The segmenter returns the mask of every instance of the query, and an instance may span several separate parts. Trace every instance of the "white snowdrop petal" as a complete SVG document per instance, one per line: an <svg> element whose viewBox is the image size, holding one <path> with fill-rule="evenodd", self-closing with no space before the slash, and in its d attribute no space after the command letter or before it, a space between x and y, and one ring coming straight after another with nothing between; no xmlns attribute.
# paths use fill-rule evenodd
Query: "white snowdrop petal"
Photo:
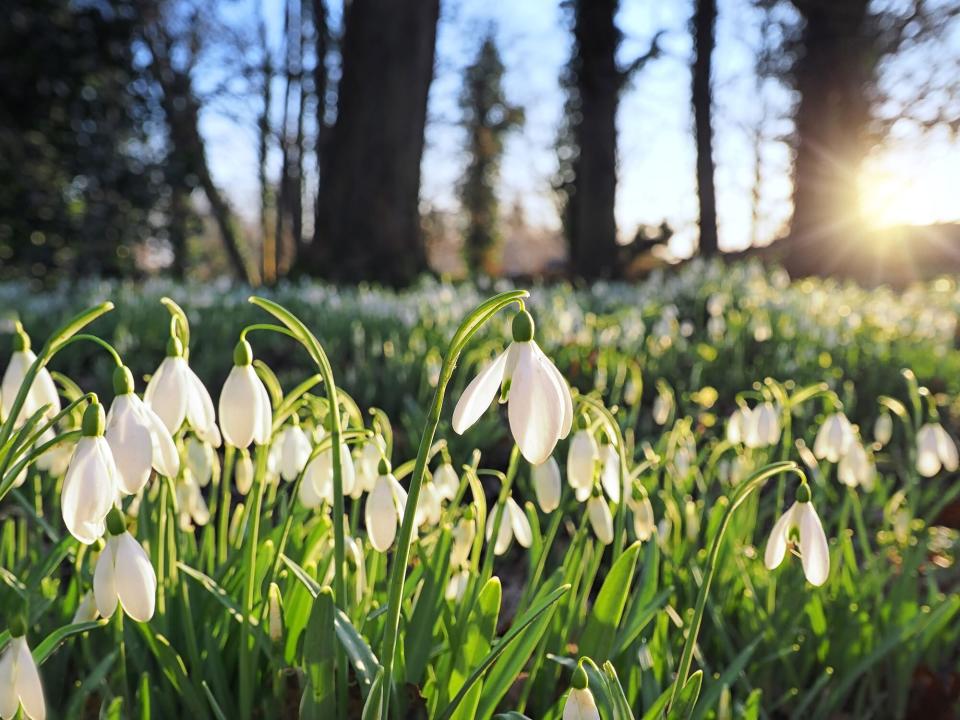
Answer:
<svg viewBox="0 0 960 720"><path fill-rule="evenodd" d="M311 446L306 434L299 425L293 425L286 428L282 436L280 467L281 477L288 482L296 479L304 468L311 452Z"/></svg>
<svg viewBox="0 0 960 720"><path fill-rule="evenodd" d="M159 416L147 405L138 399L136 403L138 407L138 411L150 432L153 443L153 467L162 475L172 478L176 477L179 472L180 464L180 457L171 435Z"/></svg>
<svg viewBox="0 0 960 720"><path fill-rule="evenodd" d="M104 549L98 558L94 572L93 585L94 596L97 609L100 615L105 618L111 617L117 606L118 598L116 583L115 555L116 543L115 538L109 538Z"/></svg>
<svg viewBox="0 0 960 720"><path fill-rule="evenodd" d="M166 357L148 383L143 399L161 419L169 432L174 435L183 423L187 412L188 397L185 371L187 367L186 362L182 357Z"/></svg>
<svg viewBox="0 0 960 720"><path fill-rule="evenodd" d="M591 691L587 688L582 689L572 688L569 693L564 706L563 715L563 720L600 720L601 718L597 705Z"/></svg>
<svg viewBox="0 0 960 720"><path fill-rule="evenodd" d="M524 458L533 465L542 464L552 452L559 438L562 419L562 401L555 381L534 353L529 344L515 343L514 347L518 347L518 361L511 383L508 405L508 415L512 434Z"/></svg>
<svg viewBox="0 0 960 720"><path fill-rule="evenodd" d="M464 391L458 401L453 414L452 427L457 434L462 434L477 421L490 405L496 395L504 376L508 352L500 354L495 360L484 368L470 383Z"/></svg>
<svg viewBox="0 0 960 720"><path fill-rule="evenodd" d="M254 466L251 457L246 453L241 453L237 458L234 480L237 491L242 495L247 495L252 487L254 476Z"/></svg>
<svg viewBox="0 0 960 720"><path fill-rule="evenodd" d="M559 466L552 455L545 463L532 467L532 479L538 504L543 512L548 513L553 511L559 506L561 498L561 479Z"/></svg>
<svg viewBox="0 0 960 720"><path fill-rule="evenodd" d="M257 401L254 414L255 424L253 439L256 444L261 445L269 443L272 432L272 409L269 394L259 377L254 371L255 386Z"/></svg>
<svg viewBox="0 0 960 720"><path fill-rule="evenodd" d="M127 494L136 494L147 482L151 472L153 456L153 441L150 430L139 418L132 400L133 394L119 395L113 400L107 420L105 436L118 470L121 490Z"/></svg>
<svg viewBox="0 0 960 720"><path fill-rule="evenodd" d="M612 501L616 503L620 503L621 493L621 485L620 460L617 450L612 445L608 444L601 447L601 453L602 466L601 477L601 484L604 490Z"/></svg>
<svg viewBox="0 0 960 720"><path fill-rule="evenodd" d="M508 497L506 505L509 517L504 519L505 523L509 518L513 534L519 545L525 548L529 548L532 544L533 539L532 530L528 519L524 511L512 497Z"/></svg>
<svg viewBox="0 0 960 720"><path fill-rule="evenodd" d="M157 583L155 571L145 551L128 531L116 537L115 556L116 577L115 581L119 600L126 614L137 622L147 622L153 617L156 600Z"/></svg>
<svg viewBox="0 0 960 720"><path fill-rule="evenodd" d="M941 461L938 453L936 432L933 424L928 424L921 427L917 434L917 448L916 469L921 476L932 477L941 470Z"/></svg>
<svg viewBox="0 0 960 720"><path fill-rule="evenodd" d="M568 449L567 462L567 475L568 483L575 489L585 489L589 492L592 487L594 464L599 455L599 451L594 439L587 429L583 429L575 432ZM586 499L578 494L578 498L581 502Z"/></svg>
<svg viewBox="0 0 960 720"><path fill-rule="evenodd" d="M221 392L219 403L220 426L223 438L228 443L239 449L247 448L253 442L255 430L258 398L255 373L251 365L234 366L231 370Z"/></svg>
<svg viewBox="0 0 960 720"><path fill-rule="evenodd" d="M547 369L551 374L561 392L561 397L563 408L563 413L559 438L561 439L566 438L571 430L573 418L573 406L572 397L569 384L553 363L542 351L534 340L532 343L535 347L539 356Z"/></svg>
<svg viewBox="0 0 960 720"><path fill-rule="evenodd" d="M16 646L12 640L0 655L0 716L6 720L15 716L19 706L19 698L16 686Z"/></svg>
<svg viewBox="0 0 960 720"><path fill-rule="evenodd" d="M365 521L368 535L372 545L378 552L386 552L392 544L396 534L397 516L393 489L388 479L384 476L379 476L376 481L373 489L366 498L365 511Z"/></svg>
<svg viewBox="0 0 960 720"><path fill-rule="evenodd" d="M609 507L604 499L597 496L593 496L588 500L587 507L588 516L592 527L597 538L603 545L610 545L613 541L613 531L612 516Z"/></svg>
<svg viewBox="0 0 960 720"><path fill-rule="evenodd" d="M38 670L25 638L21 637L11 641L11 644L16 646L18 654L16 661L16 682L17 690L25 715L33 720L43 720L46 716L46 709L42 686Z"/></svg>
<svg viewBox="0 0 960 720"><path fill-rule="evenodd" d="M801 558L805 576L810 583L816 586L822 585L828 579L830 562L828 543L819 518L812 503L799 503L797 511L799 516L796 521L799 529Z"/></svg>
<svg viewBox="0 0 960 720"><path fill-rule="evenodd" d="M958 457L958 450L955 442L941 425L937 424L935 429L937 452L944 468L949 472L953 472L957 470L960 465L960 457Z"/></svg>
<svg viewBox="0 0 960 720"><path fill-rule="evenodd" d="M216 423L213 401L206 387L193 370L184 361L183 368L184 383L187 394L186 416L191 426L200 438L217 448L221 445L221 435Z"/></svg>
<svg viewBox="0 0 960 720"><path fill-rule="evenodd" d="M794 503L775 523L768 540L764 555L764 563L768 569L774 569L782 563L786 553L788 541L788 533L794 522L794 514L798 504Z"/></svg>

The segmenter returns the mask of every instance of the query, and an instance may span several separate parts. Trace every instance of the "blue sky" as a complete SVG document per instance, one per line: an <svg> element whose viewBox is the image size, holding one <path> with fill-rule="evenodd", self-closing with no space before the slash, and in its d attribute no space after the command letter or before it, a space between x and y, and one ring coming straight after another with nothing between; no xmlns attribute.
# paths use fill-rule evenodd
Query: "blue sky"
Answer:
<svg viewBox="0 0 960 720"><path fill-rule="evenodd" d="M525 108L526 123L507 143L502 169L501 200L507 207L519 198L531 223L558 228L559 218L549 183L556 166L553 148L564 99L558 79L570 52L570 36L557 0L442 0L442 16L438 34L436 75L431 90L421 193L423 204L456 212L455 184L465 164L462 130L457 126L457 103L463 68L470 62L487 27L494 27L507 71L505 81L508 98ZM677 233L670 247L679 255L686 255L695 245L697 212L694 169L695 158L689 105L690 3L685 0L623 0L617 23L625 36L619 57L623 65L647 49L655 31L664 30L664 57L641 71L623 94L619 115L619 182L616 213L622 239L631 238L638 225L668 221ZM783 138L793 129L788 117L793 97L786 88L770 80L758 86L752 66L760 32L758 16L750 0L721 0L715 61L715 151L721 246L730 250L747 246L754 237L763 243L774 237L790 217L790 155ZM920 138L908 128L894 133L888 148L871 159L865 206L882 222L924 222L955 219L960 215L948 189L960 186L960 153L947 135ZM252 217L258 202L254 127L215 107L205 112L203 125L215 178L227 190L239 211ZM264 11L277 48L282 24L282 0L265 0ZM760 127L759 158L763 180L758 222L754 223L751 194L757 165L755 134ZM231 9L239 17L251 17L250 0Z"/></svg>

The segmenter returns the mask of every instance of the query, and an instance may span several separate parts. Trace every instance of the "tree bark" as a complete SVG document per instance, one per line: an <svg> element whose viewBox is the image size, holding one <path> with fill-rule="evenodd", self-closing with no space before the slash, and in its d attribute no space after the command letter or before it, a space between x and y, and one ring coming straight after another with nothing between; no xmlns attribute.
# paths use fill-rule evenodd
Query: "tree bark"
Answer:
<svg viewBox="0 0 960 720"><path fill-rule="evenodd" d="M259 26L259 36L263 54L261 70L262 80L262 109L258 124L259 135L258 158L258 178L260 186L260 215L262 254L262 264L261 275L264 283L270 285L277 280L277 266L276 237L270 233L270 203L273 192L267 174L267 163L271 130L270 113L272 102L272 88L273 70L265 23L261 20Z"/></svg>
<svg viewBox="0 0 960 720"><path fill-rule="evenodd" d="M573 274L589 279L612 276L617 270L617 230L615 212L617 173L617 141L616 116L623 77L617 65L615 57L620 38L615 22L618 0L578 0L575 4L574 34L577 47L577 56L575 60L576 86L579 97L580 122L574 125L574 143L580 152L573 164L575 182L567 202L566 221L570 253L570 266Z"/></svg>
<svg viewBox="0 0 960 720"><path fill-rule="evenodd" d="M313 89L316 100L316 135L314 151L317 173L322 169L324 150L327 141L329 128L326 115L329 82L326 64L326 58L330 45L330 33L328 24L326 4L324 0L311 0L315 37L315 52L316 60L313 72ZM314 211L313 244L320 245L319 197L314 197ZM303 252L303 242L297 250L298 257Z"/></svg>
<svg viewBox="0 0 960 720"><path fill-rule="evenodd" d="M715 187L715 165L713 155L712 110L712 90L711 79L712 55L715 45L715 28L717 12L716 0L697 0L693 22L695 57L692 70L692 97L697 155L697 183L699 206L699 253L709 257L719 252Z"/></svg>
<svg viewBox="0 0 960 720"><path fill-rule="evenodd" d="M857 190L861 166L869 146L867 134L870 111L867 89L875 79L877 56L875 40L867 28L869 0L794 0L805 21L802 40L803 49L795 68L795 80L800 99L795 118L797 143L794 167L794 208L789 245L785 263L791 274L800 275L837 270L857 253L862 221Z"/></svg>
<svg viewBox="0 0 960 720"><path fill-rule="evenodd" d="M346 9L337 118L324 151L317 211L319 240L307 247L298 263L299 270L341 281L374 280L393 285L404 285L414 280L426 267L425 250L420 230L419 203L420 171L429 86L432 81L439 0L353 0Z"/></svg>

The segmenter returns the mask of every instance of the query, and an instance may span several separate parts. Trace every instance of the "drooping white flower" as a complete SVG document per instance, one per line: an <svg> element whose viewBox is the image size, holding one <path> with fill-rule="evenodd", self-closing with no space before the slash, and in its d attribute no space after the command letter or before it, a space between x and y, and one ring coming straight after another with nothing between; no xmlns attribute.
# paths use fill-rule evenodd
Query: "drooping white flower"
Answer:
<svg viewBox="0 0 960 720"><path fill-rule="evenodd" d="M532 531L529 521L524 512L512 497L508 497L504 506L501 521L494 548L495 555L502 555L508 551L514 537L522 547L527 548L531 546L533 538ZM489 513L486 525L486 538L488 542L491 538L498 509L495 505Z"/></svg>
<svg viewBox="0 0 960 720"><path fill-rule="evenodd" d="M433 480L436 487L442 498L447 500L451 500L455 498L460 486L460 478L452 464L448 462L443 462L436 470L433 475Z"/></svg>
<svg viewBox="0 0 960 720"><path fill-rule="evenodd" d="M374 549L380 552L386 552L392 545L396 536L397 528L406 504L406 494L388 468L382 467L386 472L379 474L373 488L366 498L365 511L365 520L368 536Z"/></svg>
<svg viewBox="0 0 960 720"><path fill-rule="evenodd" d="M327 447L316 455L306 466L301 484L301 501L305 497L317 499L313 506L305 502L310 508L322 501L332 504L334 495L333 474L333 452L331 447ZM352 457L346 444L341 442L340 449L341 471L341 483L344 496L348 496L353 492L356 476ZM304 485L312 486L304 489Z"/></svg>
<svg viewBox="0 0 960 720"><path fill-rule="evenodd" d="M588 498L593 487L595 467L595 463L600 459L598 446L591 433L584 427L575 432L569 445L567 457L567 477L568 483L574 490L578 501L583 502Z"/></svg>
<svg viewBox="0 0 960 720"><path fill-rule="evenodd" d="M93 592L86 592L81 599L71 621L71 624L94 621L99 617L99 613Z"/></svg>
<svg viewBox="0 0 960 720"><path fill-rule="evenodd" d="M377 435L370 441L364 444L358 455L355 468L354 496L358 497L364 492L370 492L373 488L379 473L378 469L380 461L385 453L385 442L382 436Z"/></svg>
<svg viewBox="0 0 960 720"><path fill-rule="evenodd" d="M254 466L252 459L247 451L243 450L237 456L234 474L234 483L237 490L241 495L246 496L252 487L255 473Z"/></svg>
<svg viewBox="0 0 960 720"><path fill-rule="evenodd" d="M771 402L763 402L753 409L745 421L743 441L747 448L760 448L775 445L779 440L781 432L780 417L776 408Z"/></svg>
<svg viewBox="0 0 960 720"><path fill-rule="evenodd" d="M144 401L161 418L171 435L175 435L185 420L200 439L218 448L221 443L220 431L216 423L213 403L208 391L184 358L182 345L177 338L171 337L167 347L167 355L149 381L144 394Z"/></svg>
<svg viewBox="0 0 960 720"><path fill-rule="evenodd" d="M834 463L838 462L848 450L854 438L853 430L849 421L842 412L836 412L827 417L819 429L816 436L813 450L815 456L819 459L824 459Z"/></svg>
<svg viewBox="0 0 960 720"><path fill-rule="evenodd" d="M206 487L211 481L214 470L218 465L218 458L212 446L192 434L186 441L186 464L197 484L201 487Z"/></svg>
<svg viewBox="0 0 960 720"><path fill-rule="evenodd" d="M538 504L543 512L548 513L553 511L559 506L561 497L561 479L559 467L552 455L546 462L540 465L533 466L531 472L533 485Z"/></svg>
<svg viewBox="0 0 960 720"><path fill-rule="evenodd" d="M921 427L917 434L917 452L916 467L919 474L924 477L934 477L942 468L950 472L956 471L960 465L956 443L939 423L927 423Z"/></svg>
<svg viewBox="0 0 960 720"><path fill-rule="evenodd" d="M27 373L37 357L31 349L29 336L18 326L13 343L13 351L0 386L0 420L5 420L11 413L17 396L26 378ZM60 412L61 405L56 386L48 370L43 366L34 377L15 422L15 426L19 426L46 404L45 418L52 418Z"/></svg>
<svg viewBox="0 0 960 720"><path fill-rule="evenodd" d="M628 504L633 514L634 530L638 540L643 541L648 541L656 530L656 523L653 510L652 505L647 495L637 492L632 499L628 499Z"/></svg>
<svg viewBox="0 0 960 720"><path fill-rule="evenodd" d="M470 570L465 568L452 574L449 579L444 591L444 598L449 601L458 602L463 598L470 580Z"/></svg>
<svg viewBox="0 0 960 720"><path fill-rule="evenodd" d="M133 392L133 377L128 368L120 367L114 373L114 388L116 395L107 415L105 438L112 452L119 474L121 491L127 494L135 494L147 483L152 469L165 476L173 478L179 473L180 461L179 454L167 428L157 414Z"/></svg>
<svg viewBox="0 0 960 720"><path fill-rule="evenodd" d="M891 415L886 412L882 412L877 418L875 422L873 432L875 441L882 447L886 445L891 440L893 431L893 420Z"/></svg>
<svg viewBox="0 0 960 720"><path fill-rule="evenodd" d="M602 487L612 502L619 503L621 496L621 477L620 456L615 446L610 443L602 443L600 449L601 472L600 477Z"/></svg>
<svg viewBox="0 0 960 720"><path fill-rule="evenodd" d="M838 478L841 483L850 487L862 486L867 491L873 490L876 473L874 462L858 439L854 439L847 452L840 460L838 467Z"/></svg>
<svg viewBox="0 0 960 720"><path fill-rule="evenodd" d="M767 568L772 570L779 566L785 557L788 546L793 543L796 537L804 573L808 581L815 586L821 586L828 578L830 563L828 543L819 518L809 498L809 489L802 485L797 500L776 522L771 532L764 555L764 561Z"/></svg>
<svg viewBox="0 0 960 720"><path fill-rule="evenodd" d="M666 424L669 418L673 408L673 397L668 393L662 392L657 395L654 401L652 411L653 418L656 424L661 426Z"/></svg>
<svg viewBox="0 0 960 720"><path fill-rule="evenodd" d="M752 413L751 409L747 407L738 407L731 415L727 423L726 430L726 439L732 444L738 444L743 442L746 435L746 428L750 424Z"/></svg>
<svg viewBox="0 0 960 720"><path fill-rule="evenodd" d="M415 517L415 524L419 527L427 526L431 527L438 524L442 516L442 500L433 482L428 480L422 484Z"/></svg>
<svg viewBox="0 0 960 720"><path fill-rule="evenodd" d="M578 665L573 675L571 687L564 705L562 720L602 720L594 697L588 686L588 677L582 665Z"/></svg>
<svg viewBox="0 0 960 720"><path fill-rule="evenodd" d="M290 482L295 480L304 469L311 453L311 447L308 437L299 424L292 424L283 430L278 441L281 447L280 464L280 475L286 481Z"/></svg>
<svg viewBox="0 0 960 720"><path fill-rule="evenodd" d="M181 479L176 486L177 501L180 513L180 526L185 531L192 530L194 524L202 527L210 521L210 512L199 485L195 480L189 468L185 468Z"/></svg>
<svg viewBox="0 0 960 720"><path fill-rule="evenodd" d="M613 542L613 521L609 506L602 496L595 492L587 502L587 511L590 523L595 535L602 544L607 545Z"/></svg>
<svg viewBox="0 0 960 720"><path fill-rule="evenodd" d="M0 718L10 720L17 715L18 709L22 708L24 716L32 720L44 720L46 716L46 708L39 673L25 636L21 634L11 638L0 659Z"/></svg>
<svg viewBox="0 0 960 720"><path fill-rule="evenodd" d="M157 582L155 571L146 553L137 541L124 528L124 522L118 512L111 514L111 535L97 561L93 584L98 611L105 618L110 618L116 609L118 602L128 616L138 622L148 622L153 616L156 602Z"/></svg>
<svg viewBox="0 0 960 720"><path fill-rule="evenodd" d="M272 429L272 411L270 398L265 387L253 367L252 362L252 350L247 340L239 340L234 351L234 365L225 382L220 395L219 404L220 427L225 441L231 445L240 449L247 448L252 443L263 445L269 443Z"/></svg>
<svg viewBox="0 0 960 720"><path fill-rule="evenodd" d="M511 432L525 459L533 465L541 464L550 456L559 440L568 435L573 419L573 407L569 386L552 362L545 355L533 339L534 325L529 313L521 310L513 319L513 341L508 348L478 374L467 387L456 406L453 417L453 429L460 435L474 424L489 406L500 387L502 400L506 399Z"/></svg>
<svg viewBox="0 0 960 720"><path fill-rule="evenodd" d="M104 436L105 421L102 406L94 400L85 410L82 425L82 437L77 443L69 464L61 491L61 507L64 523L71 534L84 544L92 544L103 535L106 516L118 498L121 488L121 479L110 448Z"/></svg>
<svg viewBox="0 0 960 720"><path fill-rule="evenodd" d="M268 635L274 643L278 643L282 638L283 626L282 617L281 596L279 586L275 583L271 582L268 591Z"/></svg>
<svg viewBox="0 0 960 720"><path fill-rule="evenodd" d="M451 564L454 567L462 567L467 564L476 534L476 524L473 518L472 514L459 519L452 531Z"/></svg>

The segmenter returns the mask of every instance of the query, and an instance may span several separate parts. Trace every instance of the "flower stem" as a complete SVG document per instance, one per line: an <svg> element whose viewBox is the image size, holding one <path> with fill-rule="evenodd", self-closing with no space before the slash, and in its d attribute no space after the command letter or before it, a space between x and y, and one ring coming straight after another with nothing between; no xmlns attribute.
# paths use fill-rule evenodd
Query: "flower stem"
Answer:
<svg viewBox="0 0 960 720"><path fill-rule="evenodd" d="M247 548L247 564L243 605L243 624L241 625L239 665L240 679L239 686L241 716L245 719L251 717L253 706L255 646L251 648L250 637L250 627L253 620L253 609L256 591L257 557L260 525L265 484L264 479L268 450L266 446L257 447L253 491L254 497L249 538L245 541Z"/></svg>
<svg viewBox="0 0 960 720"><path fill-rule="evenodd" d="M710 589L719 561L725 533L734 512L754 491L758 489L769 479L782 473L791 472L799 476L806 483L805 475L794 461L772 463L760 469L737 487L723 515L709 553L705 575L698 594L694 614L688 629L680 660L676 679L672 687L668 711L675 701L680 690L686 682L691 668L696 641L702 622Z"/></svg>

